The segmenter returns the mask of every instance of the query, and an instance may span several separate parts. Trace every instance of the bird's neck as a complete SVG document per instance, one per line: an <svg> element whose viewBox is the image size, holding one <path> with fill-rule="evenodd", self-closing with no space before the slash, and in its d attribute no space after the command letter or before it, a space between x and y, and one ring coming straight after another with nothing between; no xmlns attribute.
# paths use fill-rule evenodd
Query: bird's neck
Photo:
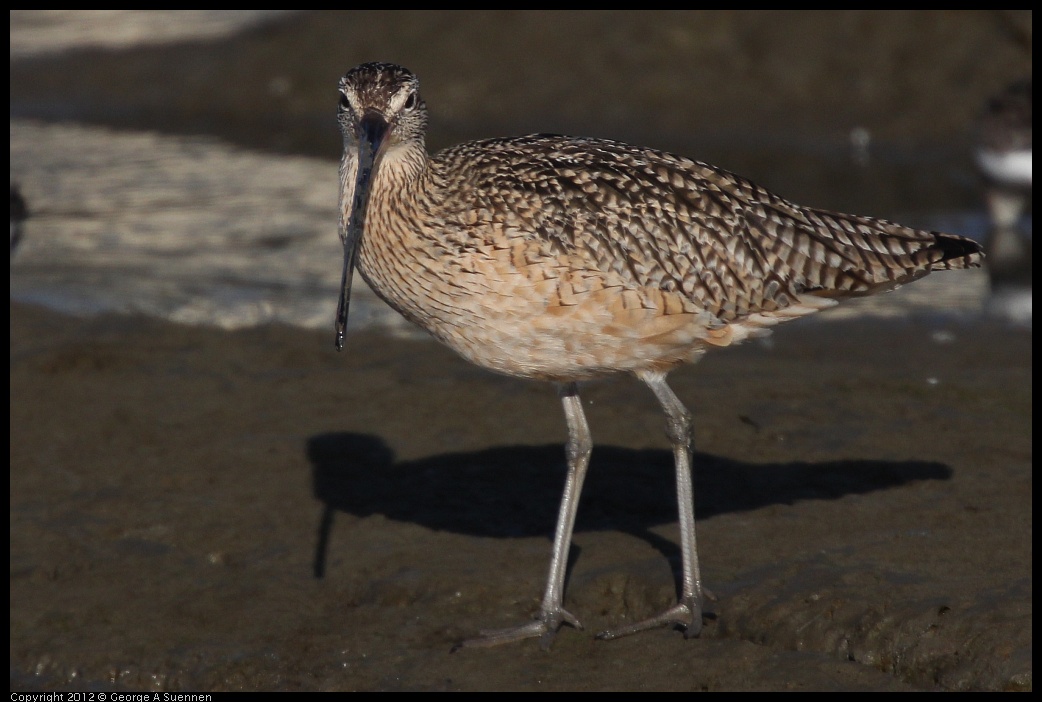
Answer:
<svg viewBox="0 0 1042 702"><path fill-rule="evenodd" d="M409 143L390 146L381 156L373 172L370 187L370 210L377 209L389 202L398 204L422 201L431 186L430 160L423 143ZM353 150L347 149L340 166L340 181L341 191L340 208L341 226L346 227L350 219L354 198L358 165L358 159Z"/></svg>

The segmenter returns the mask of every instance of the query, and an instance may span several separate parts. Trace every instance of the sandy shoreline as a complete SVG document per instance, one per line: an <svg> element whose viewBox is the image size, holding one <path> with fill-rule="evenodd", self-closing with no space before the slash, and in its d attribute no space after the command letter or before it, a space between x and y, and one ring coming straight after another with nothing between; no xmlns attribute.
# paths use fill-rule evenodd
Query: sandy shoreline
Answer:
<svg viewBox="0 0 1042 702"><path fill-rule="evenodd" d="M48 689L679 689L1031 689L1031 333L989 324L936 326L929 322L797 323L778 329L771 348L748 343L670 376L696 418L698 527L705 577L718 598L701 640L663 630L614 642L594 642L591 633L619 620L646 614L674 595L670 564L677 555L669 453L654 402L629 379L592 384L584 394L597 447L580 515L566 605L586 622L587 632L564 630L549 655L534 643L449 655L453 642L481 628L504 626L530 615L541 593L563 468L561 411L549 387L485 374L432 343L361 333L338 356L325 334L278 326L231 332L126 317L68 318L37 308L12 304L11 601L12 687Z"/></svg>

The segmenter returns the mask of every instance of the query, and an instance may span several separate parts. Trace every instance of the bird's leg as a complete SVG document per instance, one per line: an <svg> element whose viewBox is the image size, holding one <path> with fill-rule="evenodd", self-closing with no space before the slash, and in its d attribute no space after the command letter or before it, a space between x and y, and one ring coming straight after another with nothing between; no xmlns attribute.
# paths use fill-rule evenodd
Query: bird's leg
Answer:
<svg viewBox="0 0 1042 702"><path fill-rule="evenodd" d="M697 636L702 628L703 591L697 556L690 447L692 432L691 415L666 383L665 374L660 372L643 371L637 374L653 391L662 407L667 419L666 427L667 435L672 443L675 461L679 523L681 543L683 575L681 595L676 605L658 615L631 625L599 633L596 638L612 639L648 629L665 625L678 625L684 628L686 639Z"/></svg>
<svg viewBox="0 0 1042 702"><path fill-rule="evenodd" d="M491 646L541 636L541 647L548 649L558 629L565 623L579 629L583 628L579 621L562 606L568 555L575 522L579 498L592 451L592 441L575 382L560 386L560 393L568 428L568 441L566 446L567 476L559 511L547 584L541 607L533 622L507 629L482 631L480 637L463 641L463 646Z"/></svg>

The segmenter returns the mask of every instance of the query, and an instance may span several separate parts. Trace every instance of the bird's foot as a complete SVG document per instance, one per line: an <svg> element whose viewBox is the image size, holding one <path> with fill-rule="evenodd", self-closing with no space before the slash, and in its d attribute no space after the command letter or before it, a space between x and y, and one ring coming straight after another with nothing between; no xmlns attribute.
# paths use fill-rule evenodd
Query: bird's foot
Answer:
<svg viewBox="0 0 1042 702"><path fill-rule="evenodd" d="M491 630L482 630L478 637L465 640L453 648L454 651L464 647L490 647L536 637L540 637L540 645L543 650L549 649L558 630L563 624L567 624L579 630L583 629L582 625L573 615L562 608L554 610L543 610L538 614L533 622L510 628Z"/></svg>
<svg viewBox="0 0 1042 702"><path fill-rule="evenodd" d="M678 626L684 629L685 638L697 637L702 629L702 597L690 596L683 599L671 608L660 614L645 620L626 626L601 632L596 635L596 639L607 640L615 639L642 631L668 625Z"/></svg>

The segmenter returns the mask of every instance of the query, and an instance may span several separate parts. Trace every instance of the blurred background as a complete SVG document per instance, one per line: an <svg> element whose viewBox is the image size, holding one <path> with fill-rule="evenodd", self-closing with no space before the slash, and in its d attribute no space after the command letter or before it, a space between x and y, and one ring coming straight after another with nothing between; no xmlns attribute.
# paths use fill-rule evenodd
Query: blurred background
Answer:
<svg viewBox="0 0 1042 702"><path fill-rule="evenodd" d="M1030 189L1031 11L994 11L812 12L681 11L676 12L98 11L11 11L12 297L72 312L139 311L181 321L237 327L275 320L320 329L329 326L339 278L335 207L340 139L334 119L337 80L351 65L372 60L399 62L417 73L432 116L428 144L432 151L465 139L537 132L560 132L618 139L669 150L735 171L797 203L881 217L985 239L992 224L989 195L976 158L988 103L1015 81L1027 79L1027 193ZM959 290L924 289L922 303L976 311L983 307L989 281L960 276ZM1005 261L1029 260L1030 217L1017 210L1014 234L1004 238ZM399 320L371 297L364 297L351 323L397 327ZM28 215L15 253L16 215L23 201ZM1018 185L1004 207L1029 207ZM1020 285L1025 277L1017 271L1007 278Z"/></svg>
<svg viewBox="0 0 1042 702"><path fill-rule="evenodd" d="M1031 12L553 12L11 11L11 689L130 690L287 689L950 689L1032 689L1032 446L1030 298ZM482 626L511 625L537 607L563 475L564 424L551 388L483 372L431 341L391 340L383 333L416 334L355 279L347 353L333 351L333 323L342 263L336 208L341 139L335 122L338 78L355 64L375 60L400 62L416 73L431 114L431 150L469 139L543 131L606 137L665 149L730 169L795 202L968 235L987 244L991 268L933 275L889 294L854 300L672 374L671 384L695 414L699 537L706 581L720 599L701 641L683 645L673 631L603 643L570 631L548 656L532 644L449 655L450 647ZM591 631L627 616L650 614L673 596L677 562L672 456L655 399L629 382L591 383L583 395L597 447L578 523L567 596Z"/></svg>

